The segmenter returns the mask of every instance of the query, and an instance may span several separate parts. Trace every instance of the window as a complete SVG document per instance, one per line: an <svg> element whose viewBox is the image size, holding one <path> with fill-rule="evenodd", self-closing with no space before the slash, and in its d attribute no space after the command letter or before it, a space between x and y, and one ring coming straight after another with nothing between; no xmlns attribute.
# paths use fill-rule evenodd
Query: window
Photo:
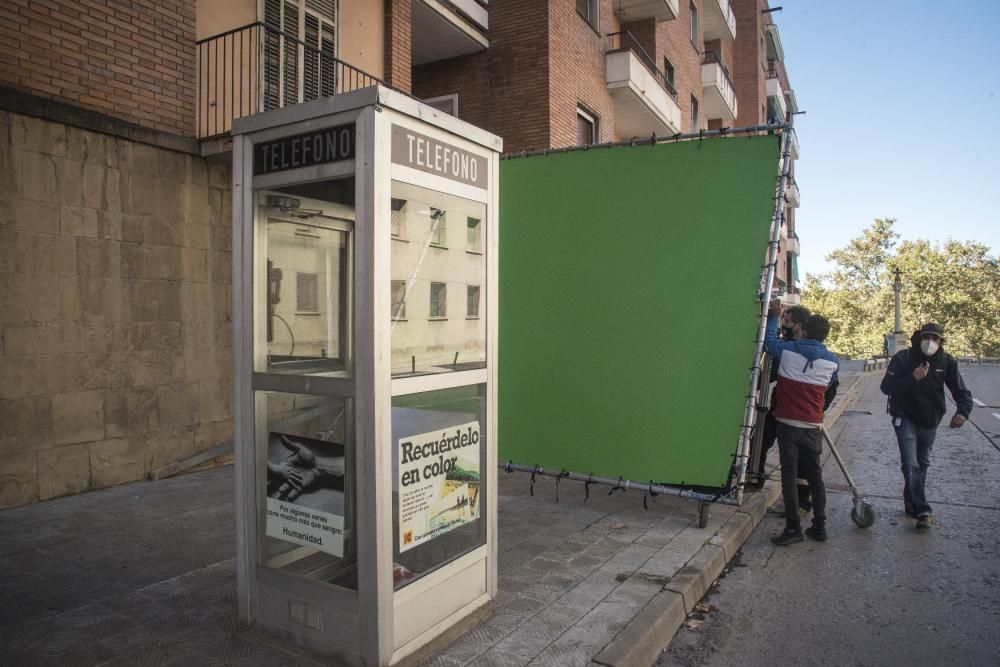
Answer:
<svg viewBox="0 0 1000 667"><path fill-rule="evenodd" d="M439 247L447 247L447 237L446 212L440 209L431 207L430 210L430 220L431 224L430 231L430 244Z"/></svg>
<svg viewBox="0 0 1000 667"><path fill-rule="evenodd" d="M674 85L675 69L671 61L666 57L664 57L664 71L667 82L672 86Z"/></svg>
<svg viewBox="0 0 1000 667"><path fill-rule="evenodd" d="M398 198L391 198L391 217L390 228L392 237L401 238L404 232L403 219L403 214L402 210L406 203L406 200Z"/></svg>
<svg viewBox="0 0 1000 667"><path fill-rule="evenodd" d="M430 293L430 312L429 316L432 318L445 318L447 315L446 307L447 291L447 287L445 283L432 282Z"/></svg>
<svg viewBox="0 0 1000 667"><path fill-rule="evenodd" d="M691 132L696 132L700 129L699 120L699 102L692 94L691 99Z"/></svg>
<svg viewBox="0 0 1000 667"><path fill-rule="evenodd" d="M335 59L336 51L336 9L334 0L264 0L264 88L263 93L265 109L271 109L335 94L339 90Z"/></svg>
<svg viewBox="0 0 1000 667"><path fill-rule="evenodd" d="M313 273L300 273L296 273L296 306L297 312L314 313L319 312L318 303L318 291L317 274Z"/></svg>
<svg viewBox="0 0 1000 667"><path fill-rule="evenodd" d="M598 30L598 0L576 0L576 6L578 14L587 21L594 30Z"/></svg>
<svg viewBox="0 0 1000 667"><path fill-rule="evenodd" d="M406 281L400 280L393 280L391 283L391 317L393 321L401 320L405 320L406 316L405 307Z"/></svg>
<svg viewBox="0 0 1000 667"><path fill-rule="evenodd" d="M424 99L424 103L438 110L458 118L458 94L452 94L443 96Z"/></svg>
<svg viewBox="0 0 1000 667"><path fill-rule="evenodd" d="M597 117L578 106L577 113L577 145L583 146L597 143Z"/></svg>
<svg viewBox="0 0 1000 667"><path fill-rule="evenodd" d="M478 285L467 285L467 318L479 318L480 287Z"/></svg>
<svg viewBox="0 0 1000 667"><path fill-rule="evenodd" d="M699 39L698 20L698 10L694 3L691 1L690 6L691 21L690 19L690 39L693 45L697 47Z"/></svg>
<svg viewBox="0 0 1000 667"><path fill-rule="evenodd" d="M471 252L482 252L482 247L481 228L482 230L481 220L473 217L467 217L467 250Z"/></svg>

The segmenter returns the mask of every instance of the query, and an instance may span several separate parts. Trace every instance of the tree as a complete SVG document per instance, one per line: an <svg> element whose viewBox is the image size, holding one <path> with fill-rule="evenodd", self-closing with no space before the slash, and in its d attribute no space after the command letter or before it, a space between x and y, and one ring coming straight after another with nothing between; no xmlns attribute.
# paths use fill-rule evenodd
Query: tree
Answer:
<svg viewBox="0 0 1000 667"><path fill-rule="evenodd" d="M922 239L899 242L900 235L893 230L894 218L877 219L859 236L826 257L836 265L830 273L807 275L802 295L803 305L828 317L831 323L830 348L844 355L862 357L882 353L884 335L894 331L894 309L893 280L895 270L899 269L902 276L901 316L903 332L910 333L929 320L944 326L946 334L946 348L955 355L1000 356L1000 261L981 243L949 240L939 245Z"/></svg>

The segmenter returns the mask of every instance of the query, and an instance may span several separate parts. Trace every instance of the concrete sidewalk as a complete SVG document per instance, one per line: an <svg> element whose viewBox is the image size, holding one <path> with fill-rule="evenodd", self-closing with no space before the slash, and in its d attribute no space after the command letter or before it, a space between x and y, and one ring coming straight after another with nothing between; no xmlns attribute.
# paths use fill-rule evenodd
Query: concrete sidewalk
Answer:
<svg viewBox="0 0 1000 667"><path fill-rule="evenodd" d="M234 532L232 466L154 482L135 483L0 512L0 638L4 665L316 665L307 658L289 656L240 635L235 613ZM714 504L707 528L698 528L697 503L672 497L647 498L648 510L643 508L643 494L634 491L609 495L606 487L593 486L586 502L582 483L562 482L557 500L555 480L538 477L531 496L529 474L500 475L499 494L499 592L489 618L422 664L444 667L463 665L650 665L780 493L772 481L762 491L747 494L742 508ZM855 376L844 379L838 405L846 405Z"/></svg>

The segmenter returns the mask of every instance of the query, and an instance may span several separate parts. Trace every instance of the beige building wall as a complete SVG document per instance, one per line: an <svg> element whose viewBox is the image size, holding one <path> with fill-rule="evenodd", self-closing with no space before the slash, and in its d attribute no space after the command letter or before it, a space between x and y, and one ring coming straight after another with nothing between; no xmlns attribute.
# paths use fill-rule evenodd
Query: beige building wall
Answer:
<svg viewBox="0 0 1000 667"><path fill-rule="evenodd" d="M232 234L229 165L8 112L0 112L0 423L0 508L145 478L149 472L231 439L230 239Z"/></svg>
<svg viewBox="0 0 1000 667"><path fill-rule="evenodd" d="M196 3L196 40L202 40L257 21L258 0L203 0Z"/></svg>
<svg viewBox="0 0 1000 667"><path fill-rule="evenodd" d="M337 57L351 65L385 81L385 3L381 0L341 0L339 6L340 12L339 16Z"/></svg>

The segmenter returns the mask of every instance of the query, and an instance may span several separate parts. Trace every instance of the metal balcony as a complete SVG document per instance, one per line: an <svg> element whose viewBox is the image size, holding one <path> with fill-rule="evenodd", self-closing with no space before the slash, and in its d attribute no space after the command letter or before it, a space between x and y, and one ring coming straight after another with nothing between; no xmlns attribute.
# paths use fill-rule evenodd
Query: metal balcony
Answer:
<svg viewBox="0 0 1000 667"><path fill-rule="evenodd" d="M770 23L764 25L766 37L766 47L768 59L783 62L784 54L779 32L776 24Z"/></svg>
<svg viewBox="0 0 1000 667"><path fill-rule="evenodd" d="M727 69L715 51L709 51L705 53L701 70L701 81L702 85L704 110L707 118L716 119L735 120L738 113L736 93Z"/></svg>
<svg viewBox="0 0 1000 667"><path fill-rule="evenodd" d="M736 36L736 18L729 0L705 0L703 7L703 26L704 40L734 40Z"/></svg>
<svg viewBox="0 0 1000 667"><path fill-rule="evenodd" d="M613 0L613 9L616 17L623 22L629 22L652 18L659 21L676 19L679 14L679 0Z"/></svg>
<svg viewBox="0 0 1000 667"><path fill-rule="evenodd" d="M768 117L768 122L785 122L787 115L787 103L777 70L773 62L767 71L766 90Z"/></svg>
<svg viewBox="0 0 1000 667"><path fill-rule="evenodd" d="M197 69L196 132L199 140L221 137L229 133L234 119L319 98L365 88L377 83L386 84L376 77L334 57L331 45L310 45L295 37L259 22L257 22L196 42Z"/></svg>
<svg viewBox="0 0 1000 667"><path fill-rule="evenodd" d="M791 148L791 159L796 161L799 157L799 143L797 139L797 135L794 130L790 130Z"/></svg>
<svg viewBox="0 0 1000 667"><path fill-rule="evenodd" d="M488 48L488 11L484 5L476 0L412 0L412 62L414 66L478 52Z"/></svg>
<svg viewBox="0 0 1000 667"><path fill-rule="evenodd" d="M800 248L799 239L795 233L791 236L786 239L786 245L785 249L788 254L800 255Z"/></svg>
<svg viewBox="0 0 1000 667"><path fill-rule="evenodd" d="M663 72L656 67L652 59L629 32L610 34L612 44L606 55L606 81L608 90L614 102L616 134L621 137L646 136L653 134L674 134L681 131L681 112L676 99L676 91Z"/></svg>
<svg viewBox="0 0 1000 667"><path fill-rule="evenodd" d="M795 114L799 109L797 103L797 99L794 91L789 87L784 90L784 94L786 101L786 105L789 113Z"/></svg>
<svg viewBox="0 0 1000 667"><path fill-rule="evenodd" d="M789 181L786 185L785 194L785 201L791 206L797 208L800 204L800 192L794 179L789 179Z"/></svg>

